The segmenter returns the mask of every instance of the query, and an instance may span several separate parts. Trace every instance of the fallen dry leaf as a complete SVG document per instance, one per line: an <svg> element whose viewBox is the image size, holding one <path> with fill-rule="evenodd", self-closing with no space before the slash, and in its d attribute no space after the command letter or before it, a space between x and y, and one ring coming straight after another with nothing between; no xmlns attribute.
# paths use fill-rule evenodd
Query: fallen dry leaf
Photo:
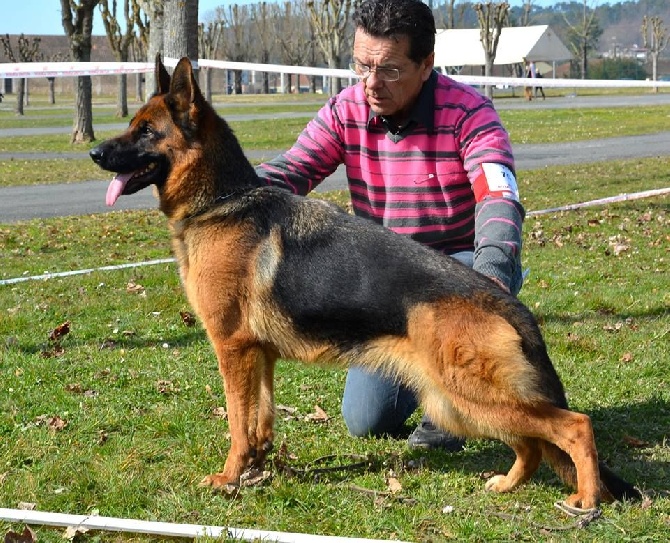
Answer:
<svg viewBox="0 0 670 543"><path fill-rule="evenodd" d="M621 362L625 362L627 363L632 361L633 360L633 356L632 353L628 352L622 355L620 359Z"/></svg>
<svg viewBox="0 0 670 543"><path fill-rule="evenodd" d="M45 350L40 353L41 358L50 358L59 357L63 355L65 351L63 347L59 344L55 344L52 350Z"/></svg>
<svg viewBox="0 0 670 543"><path fill-rule="evenodd" d="M268 480L272 479L272 473L268 470L260 470L256 468L252 468L244 472L240 477L240 486L245 487L257 486Z"/></svg>
<svg viewBox="0 0 670 543"><path fill-rule="evenodd" d="M305 421L309 421L319 423L323 423L329 421L329 416L320 406L316 405L314 407L314 413L311 413L305 416Z"/></svg>
<svg viewBox="0 0 670 543"><path fill-rule="evenodd" d="M48 421L47 426L50 430L54 432L61 431L67 426L67 422L57 415L52 417Z"/></svg>
<svg viewBox="0 0 670 543"><path fill-rule="evenodd" d="M180 387L175 386L173 382L166 380L159 380L156 384L157 389L160 394L169 394L176 393L180 392Z"/></svg>
<svg viewBox="0 0 670 543"><path fill-rule="evenodd" d="M623 438L624 443L630 447L641 448L647 447L650 444L647 442L631 436L625 435Z"/></svg>
<svg viewBox="0 0 670 543"><path fill-rule="evenodd" d="M83 393L85 391L80 383L73 383L65 385L64 390L68 392L79 394Z"/></svg>
<svg viewBox="0 0 670 543"><path fill-rule="evenodd" d="M4 543L33 543L37 541L34 533L29 527L25 527L24 531L20 534L11 530L6 533L4 539Z"/></svg>
<svg viewBox="0 0 670 543"><path fill-rule="evenodd" d="M108 440L109 436L108 432L107 432L103 430L99 430L97 443L98 445L102 445Z"/></svg>
<svg viewBox="0 0 670 543"><path fill-rule="evenodd" d="M277 414L282 413L284 420L288 420L295 419L298 414L298 409L294 407L287 406L278 404L274 407Z"/></svg>
<svg viewBox="0 0 670 543"><path fill-rule="evenodd" d="M193 313L186 311L180 311L180 316L183 323L187 326L194 326L196 323L196 318Z"/></svg>
<svg viewBox="0 0 670 543"><path fill-rule="evenodd" d="M394 477L388 477L387 480L387 490L390 492L394 494L399 492L403 489L402 485L398 479Z"/></svg>
<svg viewBox="0 0 670 543"><path fill-rule="evenodd" d="M129 282L126 287L126 292L130 294L141 294L145 293L145 287L144 287L140 284L135 283L133 282Z"/></svg>
<svg viewBox="0 0 670 543"><path fill-rule="evenodd" d="M227 419L227 413L225 408L223 407L216 407L212 409L212 413L214 417L219 418L224 420Z"/></svg>
<svg viewBox="0 0 670 543"><path fill-rule="evenodd" d="M68 320L50 331L48 338L51 341L55 342L59 340L66 335L70 333L71 324Z"/></svg>
<svg viewBox="0 0 670 543"><path fill-rule="evenodd" d="M80 535L86 534L89 530L88 528L81 526L68 526L63 533L62 538L72 541Z"/></svg>

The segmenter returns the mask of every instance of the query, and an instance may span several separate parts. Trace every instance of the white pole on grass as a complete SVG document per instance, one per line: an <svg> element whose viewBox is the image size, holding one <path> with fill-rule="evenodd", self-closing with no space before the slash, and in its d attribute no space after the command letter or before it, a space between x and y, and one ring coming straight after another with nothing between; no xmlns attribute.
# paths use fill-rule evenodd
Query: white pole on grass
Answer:
<svg viewBox="0 0 670 543"><path fill-rule="evenodd" d="M0 508L0 520L15 522L22 522L29 525L39 525L65 527L82 528L93 530L138 533L176 537L227 537L240 540L285 543L382 543L389 540L376 540L360 538L350 538L335 536L328 536L237 528L174 523L85 515L78 515L28 510L23 510Z"/></svg>

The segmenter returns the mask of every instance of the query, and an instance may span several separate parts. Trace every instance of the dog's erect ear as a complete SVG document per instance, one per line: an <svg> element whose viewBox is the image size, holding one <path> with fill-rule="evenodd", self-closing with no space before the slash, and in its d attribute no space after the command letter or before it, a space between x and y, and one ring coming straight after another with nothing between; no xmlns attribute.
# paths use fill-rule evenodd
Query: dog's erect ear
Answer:
<svg viewBox="0 0 670 543"><path fill-rule="evenodd" d="M182 57L178 63L174 71L170 87L170 94L174 99L178 100L178 106L184 111L189 108L191 104L202 98L200 90L195 79L192 67L191 62L187 57Z"/></svg>
<svg viewBox="0 0 670 543"><path fill-rule="evenodd" d="M164 94L168 92L170 87L170 76L162 62L160 53L157 53L155 63L155 83L156 87L155 94Z"/></svg>

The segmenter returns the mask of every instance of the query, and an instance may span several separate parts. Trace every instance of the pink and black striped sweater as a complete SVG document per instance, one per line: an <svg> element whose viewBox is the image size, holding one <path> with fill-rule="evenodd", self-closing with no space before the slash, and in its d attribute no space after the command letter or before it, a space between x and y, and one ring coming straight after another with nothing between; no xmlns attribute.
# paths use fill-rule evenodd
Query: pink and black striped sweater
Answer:
<svg viewBox="0 0 670 543"><path fill-rule="evenodd" d="M439 251L449 254L465 250L474 251L474 268L481 273L498 279L516 294L521 287L521 230L525 211L514 195L482 190L483 163L504 164L513 175L514 162L509 138L491 102L474 89L435 72L424 85L408 124L400 130L390 127L384 119L371 113L365 97L362 82L347 88L329 100L302 132L291 149L257 168L257 173L270 184L286 188L297 194L305 195L336 170L339 165L345 164L354 212Z"/></svg>

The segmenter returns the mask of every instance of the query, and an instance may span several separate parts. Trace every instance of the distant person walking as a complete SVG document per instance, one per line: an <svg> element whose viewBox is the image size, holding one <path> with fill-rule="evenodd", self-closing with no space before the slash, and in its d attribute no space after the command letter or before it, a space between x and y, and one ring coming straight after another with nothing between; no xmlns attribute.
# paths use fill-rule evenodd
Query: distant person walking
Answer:
<svg viewBox="0 0 670 543"><path fill-rule="evenodd" d="M544 101L546 97L542 87L543 86L534 85L531 87L525 87L524 94L525 98L530 101L533 97L533 91L536 99L539 91ZM526 70L525 77L534 79L538 78L542 78L542 76L537 70L534 61L526 62Z"/></svg>
<svg viewBox="0 0 670 543"><path fill-rule="evenodd" d="M534 95L536 99L538 95L538 91L541 95L543 100L546 98L545 94L541 85L539 85L534 87ZM539 79L543 78L542 74L538 71L536 71L536 73L535 78Z"/></svg>
<svg viewBox="0 0 670 543"><path fill-rule="evenodd" d="M525 78L536 78L536 72L534 62L529 62L524 57L525 70L524 74ZM532 86L524 86L524 97L527 101L531 101L533 97L533 90Z"/></svg>

